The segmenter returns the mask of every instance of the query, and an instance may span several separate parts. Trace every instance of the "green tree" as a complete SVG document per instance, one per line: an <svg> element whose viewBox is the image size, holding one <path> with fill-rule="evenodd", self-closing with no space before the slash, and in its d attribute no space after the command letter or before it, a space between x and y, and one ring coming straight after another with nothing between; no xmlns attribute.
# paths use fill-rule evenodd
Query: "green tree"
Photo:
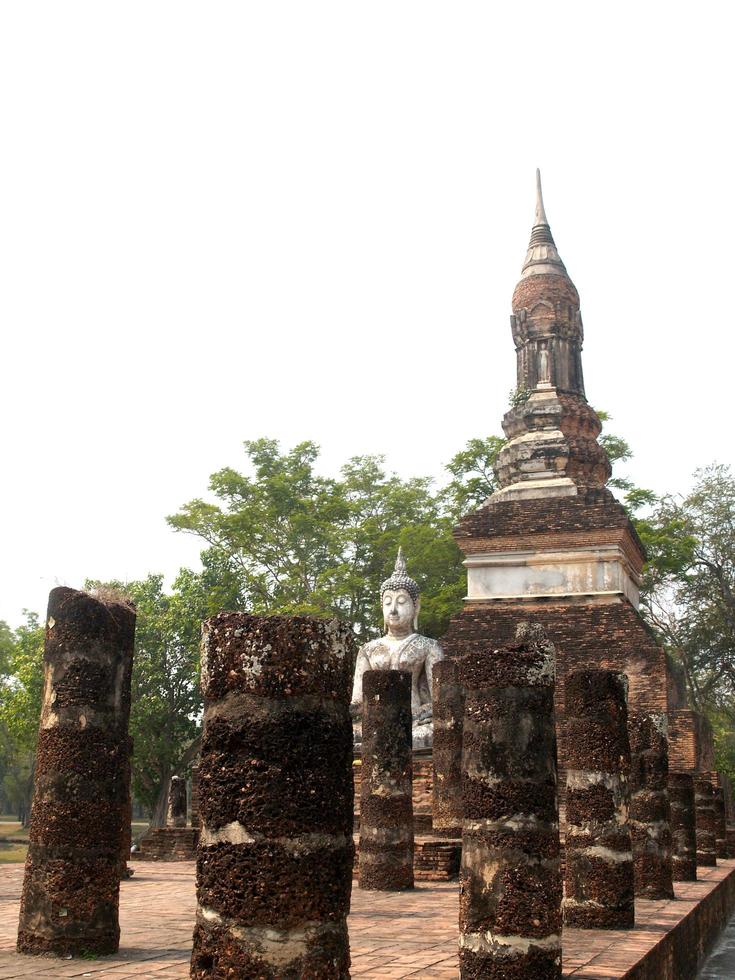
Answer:
<svg viewBox="0 0 735 980"><path fill-rule="evenodd" d="M233 608L256 612L339 616L352 623L361 639L375 635L380 627L379 584L391 572L399 543L408 553L411 572L423 590L422 627L428 632L442 631L452 608L461 572L460 555L451 537L451 520L428 478L403 479L386 471L382 457L354 457L342 467L339 478L325 478L314 472L319 448L307 441L284 453L275 440L262 439L244 444L250 472L243 474L228 467L211 476L209 488L216 501L193 500L167 520L175 530L195 534L207 544L202 556L206 574L216 572Z"/></svg>
<svg viewBox="0 0 735 980"><path fill-rule="evenodd" d="M449 516L456 521L463 515L480 506L498 487L494 471L498 456L507 441L501 436L489 436L482 439L473 437L450 461L445 467L452 478L442 492L442 498Z"/></svg>
<svg viewBox="0 0 735 980"><path fill-rule="evenodd" d="M695 486L686 497L669 496L661 500L651 520L651 525L666 541L649 607L651 620L682 665L693 705L703 710L728 710L735 696L735 479L729 467L716 464L695 472Z"/></svg>
<svg viewBox="0 0 735 980"><path fill-rule="evenodd" d="M5 621L0 620L0 685L2 685L9 676L9 665L14 643L14 639L13 632Z"/></svg>
<svg viewBox="0 0 735 980"><path fill-rule="evenodd" d="M12 633L5 624L0 632L0 657L2 661L0 679L0 765L2 772L3 796L17 811L23 823L27 825L30 819L36 751L44 682L43 657L45 631L36 614L25 611L25 622Z"/></svg>
<svg viewBox="0 0 735 980"><path fill-rule="evenodd" d="M693 489L685 496L671 495L661 499L647 521L650 536L646 542L653 555L647 571L649 586L645 599L644 612L684 676L690 703L708 716L713 727L718 768L735 779L735 581L735 479L729 466L714 464L695 472Z"/></svg>
<svg viewBox="0 0 735 980"><path fill-rule="evenodd" d="M643 614L652 624L651 605L655 604L657 591L673 570L680 568L685 561L689 544L688 539L682 537L680 523L675 519L661 520L660 499L652 491L638 486L627 476L620 472L621 465L629 462L633 457L633 450L623 437L605 430L612 417L600 409L597 413L603 425L599 441L605 450L614 472L607 485L618 494L645 549L647 557L644 568L640 595Z"/></svg>
<svg viewBox="0 0 735 980"><path fill-rule="evenodd" d="M86 587L93 591L99 588L112 589L129 597L136 605L136 630L132 682L130 733L133 739L133 787L136 797L151 812L151 826L162 826L165 822L171 776L187 771L196 754L201 700L198 683L200 623L210 611L201 587L201 577L182 570L169 595L164 591L162 575L149 575L146 579L128 582L87 582Z"/></svg>

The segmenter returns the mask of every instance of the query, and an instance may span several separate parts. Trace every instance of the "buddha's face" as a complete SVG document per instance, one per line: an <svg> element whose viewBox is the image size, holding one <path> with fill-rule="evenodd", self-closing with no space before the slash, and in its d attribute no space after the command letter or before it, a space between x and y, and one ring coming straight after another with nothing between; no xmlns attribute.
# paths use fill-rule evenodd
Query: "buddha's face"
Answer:
<svg viewBox="0 0 735 980"><path fill-rule="evenodd" d="M409 593L405 589L388 590L382 596L384 623L388 632L393 635L406 635L413 630L418 611L417 607Z"/></svg>

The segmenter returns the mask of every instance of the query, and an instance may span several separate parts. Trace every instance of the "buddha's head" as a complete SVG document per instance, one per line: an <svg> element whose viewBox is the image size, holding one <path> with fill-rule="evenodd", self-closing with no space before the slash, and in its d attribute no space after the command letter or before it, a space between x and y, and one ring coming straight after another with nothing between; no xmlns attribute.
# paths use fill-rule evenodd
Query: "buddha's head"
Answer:
<svg viewBox="0 0 735 980"><path fill-rule="evenodd" d="M402 637L417 631L420 606L420 597L417 583L407 575L406 562L400 547L393 574L381 586L381 600L385 627L389 634L396 637Z"/></svg>

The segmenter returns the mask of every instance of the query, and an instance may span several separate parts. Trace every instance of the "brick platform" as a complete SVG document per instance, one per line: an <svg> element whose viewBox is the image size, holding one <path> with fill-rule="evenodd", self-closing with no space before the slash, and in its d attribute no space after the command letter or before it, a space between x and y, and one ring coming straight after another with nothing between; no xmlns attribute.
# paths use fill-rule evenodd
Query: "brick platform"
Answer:
<svg viewBox="0 0 735 980"><path fill-rule="evenodd" d="M458 878L461 856L461 839L441 838L430 836L416 836L414 842L414 881L450 881ZM353 870L353 878L357 878L359 866L359 838L355 836L355 862Z"/></svg>
<svg viewBox="0 0 735 980"><path fill-rule="evenodd" d="M191 828L182 828L167 827L156 828L147 832L140 840L140 850L130 855L130 860L137 861L186 861L195 860L198 835L198 830Z"/></svg>
<svg viewBox="0 0 735 980"><path fill-rule="evenodd" d="M122 934L119 954L97 960L59 960L21 956L14 952L23 865L4 865L0 871L0 980L89 977L95 980L187 980L195 908L193 863L137 864L135 878L122 883L120 907ZM564 937L564 976L576 980L680 980L689 979L735 906L735 861L728 859L714 868L700 869L700 881L675 884L675 901L638 901L636 927L629 931L565 930ZM351 977L366 980L420 980L457 980L457 883L419 884L413 893L365 893L354 888L349 924L352 954Z"/></svg>

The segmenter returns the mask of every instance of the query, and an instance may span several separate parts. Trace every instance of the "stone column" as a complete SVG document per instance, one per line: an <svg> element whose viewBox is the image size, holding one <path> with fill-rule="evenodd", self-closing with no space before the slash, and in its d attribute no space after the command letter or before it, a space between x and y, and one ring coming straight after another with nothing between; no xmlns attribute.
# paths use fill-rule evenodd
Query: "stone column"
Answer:
<svg viewBox="0 0 735 980"><path fill-rule="evenodd" d="M630 823L634 864L635 896L648 899L666 899L674 897L672 873L672 846L668 789L667 715L662 713L634 713L629 717L628 730L631 751L630 800Z"/></svg>
<svg viewBox="0 0 735 980"><path fill-rule="evenodd" d="M626 928L634 925L634 871L630 830L628 822L630 795L629 788L630 752L627 728L627 680L624 674L598 669L576 671L567 675L565 685L567 773L566 895L564 905L564 921L568 926L580 928Z"/></svg>
<svg viewBox="0 0 735 980"><path fill-rule="evenodd" d="M438 836L460 838L462 833L461 783L462 729L464 706L464 692L458 677L456 660L445 659L434 665L432 698L433 704L433 784L432 825L433 833Z"/></svg>
<svg viewBox="0 0 735 980"><path fill-rule="evenodd" d="M286 616L261 617L240 613L221 613L203 623L201 685L204 696L204 724L198 785L201 826L197 858L197 911L190 974L192 978L245 977L318 977L330 980L349 978L349 944L346 919L349 910L354 849L352 834L352 727L348 709L354 664L354 641L350 630L338 622Z"/></svg>
<svg viewBox="0 0 735 980"><path fill-rule="evenodd" d="M187 824L187 800L186 779L175 775L171 779L169 794L167 822L167 826L178 828L185 828Z"/></svg>
<svg viewBox="0 0 735 980"><path fill-rule="evenodd" d="M714 795L712 783L707 775L702 773L697 773L694 780L696 823L696 858L698 867L716 866L716 841Z"/></svg>
<svg viewBox="0 0 735 980"><path fill-rule="evenodd" d="M191 825L193 829L198 830L200 825L199 810L199 790L198 786L199 782L199 767L196 765L192 767L191 784Z"/></svg>
<svg viewBox="0 0 735 980"><path fill-rule="evenodd" d="M128 867L132 843L132 817L133 803L131 786L132 778L132 769L130 757L133 750L132 740L130 738L128 760L122 778L127 789L127 799L122 819L120 860L120 878L125 880L133 876L133 872Z"/></svg>
<svg viewBox="0 0 735 980"><path fill-rule="evenodd" d="M479 978L553 980L561 977L561 897L554 704L554 648L547 642L515 643L508 648L467 655L458 664L465 695L463 765L463 842L460 878L459 949L461 978Z"/></svg>
<svg viewBox="0 0 735 980"><path fill-rule="evenodd" d="M62 587L50 591L44 654L45 682L36 760L35 788L16 949L23 953L73 956L82 953L102 955L116 952L119 944L118 904L124 829L129 811L129 742L128 729L135 620L134 608L123 600Z"/></svg>
<svg viewBox="0 0 735 980"><path fill-rule="evenodd" d="M713 791L713 797L715 820L716 858L727 859L729 850L727 840L726 814L725 805L724 789L718 786L714 786Z"/></svg>
<svg viewBox="0 0 735 980"><path fill-rule="evenodd" d="M668 782L670 805L673 850L672 857L673 880L678 881L696 881L697 856L694 778L690 773L677 772L669 774Z"/></svg>
<svg viewBox="0 0 735 980"><path fill-rule="evenodd" d="M363 704L359 870L358 882L360 889L394 891L414 888L413 862L414 840L413 827L411 673L394 670L370 670L363 673Z"/></svg>

